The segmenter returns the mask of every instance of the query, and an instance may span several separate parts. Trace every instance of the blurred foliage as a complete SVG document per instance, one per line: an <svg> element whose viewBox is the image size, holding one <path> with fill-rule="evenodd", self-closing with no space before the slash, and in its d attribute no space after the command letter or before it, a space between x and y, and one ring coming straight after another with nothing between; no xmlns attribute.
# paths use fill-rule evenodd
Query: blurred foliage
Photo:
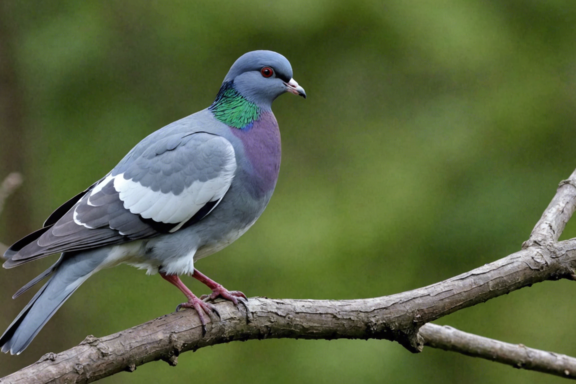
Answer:
<svg viewBox="0 0 576 384"><path fill-rule="evenodd" d="M349 299L387 295L427 285L480 266L518 250L554 194L557 184L576 168L576 2L556 0L383 1L367 0L190 2L125 0L121 2L73 1L3 2L4 20L9 20L16 72L24 100L25 130L7 132L25 144L24 164L11 164L8 156L0 170L23 172L29 197L29 228L37 227L55 207L108 172L132 146L155 129L210 105L229 66L245 51L270 48L290 58L297 81L307 89L308 100L283 95L273 106L283 134L283 165L275 196L259 223L232 246L198 264L199 269L231 289L240 289L247 294L283 298ZM319 341L269 340L223 345L182 355L175 369L160 361L105 379L103 383L142 383L175 382L191 378L213 383L350 383L410 382L423 383L554 383L562 379L432 349L415 356L387 341ZM166 282L124 265L93 276L62 308L21 357L0 355L0 377L36 360L44 353L73 347L89 333L100 336L116 332L171 311L184 297ZM555 282L535 286L443 318L438 322L489 337L576 356L574 318L573 283ZM0 273L0 328L5 329L32 295L13 301L9 295L50 263L51 259ZM18 217L0 217L0 239L7 244L18 239L3 234ZM569 224L563 239L576 236L576 224ZM205 294L205 288L187 279L192 290Z"/></svg>

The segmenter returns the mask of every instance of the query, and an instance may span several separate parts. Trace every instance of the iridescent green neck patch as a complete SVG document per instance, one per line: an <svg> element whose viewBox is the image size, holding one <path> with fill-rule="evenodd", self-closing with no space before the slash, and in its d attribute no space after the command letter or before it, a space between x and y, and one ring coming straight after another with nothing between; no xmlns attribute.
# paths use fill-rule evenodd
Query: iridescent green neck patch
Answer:
<svg viewBox="0 0 576 384"><path fill-rule="evenodd" d="M238 129L249 128L255 120L259 118L261 113L260 108L255 104L249 101L240 94L233 86L232 82L226 82L221 88L214 102L209 108L217 119L227 125Z"/></svg>

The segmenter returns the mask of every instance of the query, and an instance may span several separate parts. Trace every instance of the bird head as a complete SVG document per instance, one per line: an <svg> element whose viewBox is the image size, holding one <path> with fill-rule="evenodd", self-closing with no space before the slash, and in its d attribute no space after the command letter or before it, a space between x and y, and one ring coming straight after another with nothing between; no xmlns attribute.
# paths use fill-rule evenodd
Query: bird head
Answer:
<svg viewBox="0 0 576 384"><path fill-rule="evenodd" d="M224 80L224 84L232 82L234 87L243 97L264 109L270 109L272 102L280 95L287 92L306 98L305 90L292 78L293 74L290 62L282 55L273 51L261 50L246 53L236 60Z"/></svg>

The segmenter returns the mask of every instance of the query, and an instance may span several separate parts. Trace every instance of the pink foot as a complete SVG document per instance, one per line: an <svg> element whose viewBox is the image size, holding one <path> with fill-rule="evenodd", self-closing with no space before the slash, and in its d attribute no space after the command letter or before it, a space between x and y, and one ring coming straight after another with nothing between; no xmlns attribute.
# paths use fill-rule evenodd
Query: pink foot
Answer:
<svg viewBox="0 0 576 384"><path fill-rule="evenodd" d="M226 300L232 301L237 308L240 303L242 304L248 309L246 304L247 298L245 294L239 291L230 291L225 288L221 285L212 280L197 270L195 270L192 276L209 287L213 292L209 295L204 295L200 298L205 301L214 300L219 297L221 297Z"/></svg>
<svg viewBox="0 0 576 384"><path fill-rule="evenodd" d="M195 309L198 315L202 325L203 333L204 335L206 332L206 320L203 314L208 314L209 317L211 313L215 313L219 317L221 317L215 306L202 300L197 297L192 297L194 298L189 298L188 302L182 303L177 306L176 311L177 312L182 308L188 308Z"/></svg>
<svg viewBox="0 0 576 384"><path fill-rule="evenodd" d="M232 301L237 307L239 303L238 299L242 299L247 300L246 296L243 292L239 291L229 291L221 285L219 283L218 286L213 289L211 295L202 295L200 299L206 302L207 301L214 300L219 297L221 297L226 300Z"/></svg>
<svg viewBox="0 0 576 384"><path fill-rule="evenodd" d="M185 295L188 299L188 301L177 306L176 311L177 312L182 308L188 308L195 309L199 317L202 327L203 335L207 334L206 333L206 323L205 313L209 316L214 313L219 317L221 317L216 308L211 304L207 303L200 299L191 292L182 282L177 275L168 275L160 271L160 276L174 285L180 289Z"/></svg>

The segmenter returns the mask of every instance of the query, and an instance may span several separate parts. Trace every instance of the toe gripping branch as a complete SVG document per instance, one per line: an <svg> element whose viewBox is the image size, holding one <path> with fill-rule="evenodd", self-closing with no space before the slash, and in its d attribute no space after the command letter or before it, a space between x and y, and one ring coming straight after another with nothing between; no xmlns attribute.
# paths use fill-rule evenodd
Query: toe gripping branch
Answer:
<svg viewBox="0 0 576 384"><path fill-rule="evenodd" d="M209 295L204 295L200 298L193 294L191 290L183 283L177 275L169 275L160 271L160 276L175 286L187 297L188 301L177 306L176 313L182 308L190 308L195 310L198 314L202 327L202 335L206 335L206 327L207 321L205 315L210 317L214 314L221 320L221 316L216 307L208 301L213 301L217 298L220 297L226 300L232 301L237 308L242 304L248 315L249 311L247 304L247 298L244 293L237 291L229 291L222 286L196 270L195 270L192 276L209 287L213 292Z"/></svg>
<svg viewBox="0 0 576 384"><path fill-rule="evenodd" d="M215 306L202 300L192 293L180 279L177 275L170 275L160 272L160 276L175 286L187 297L188 301L177 306L176 311L177 312L182 308L188 308L195 309L198 314L202 327L202 331L203 337L206 333L206 320L205 315L211 316L212 313L217 315L220 319L221 317Z"/></svg>
<svg viewBox="0 0 576 384"><path fill-rule="evenodd" d="M249 310L247 304L247 297L243 292L239 291L230 291L225 288L196 269L195 270L192 276L193 277L204 284L212 290L212 293L209 295L204 295L200 298L206 302L213 301L219 297L220 297L226 300L232 301L237 308L239 307L239 303L243 305L248 314Z"/></svg>

